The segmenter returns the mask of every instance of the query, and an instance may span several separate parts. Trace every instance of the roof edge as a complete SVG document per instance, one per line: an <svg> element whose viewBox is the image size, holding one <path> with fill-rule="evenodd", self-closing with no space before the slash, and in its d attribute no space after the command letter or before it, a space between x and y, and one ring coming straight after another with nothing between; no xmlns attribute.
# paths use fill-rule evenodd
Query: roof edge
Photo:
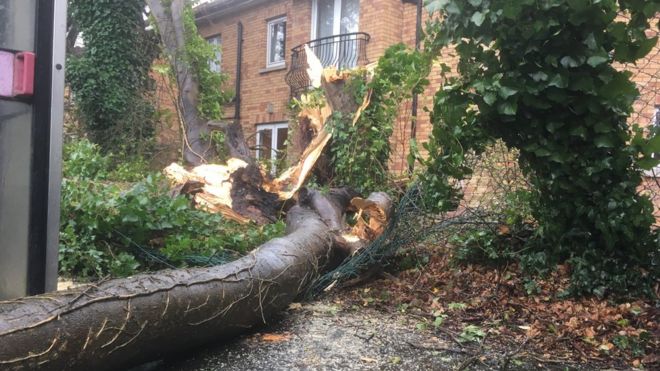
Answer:
<svg viewBox="0 0 660 371"><path fill-rule="evenodd" d="M248 9L255 6L266 3L270 0L217 0L202 4L195 8L195 17L197 21L208 18L217 18Z"/></svg>

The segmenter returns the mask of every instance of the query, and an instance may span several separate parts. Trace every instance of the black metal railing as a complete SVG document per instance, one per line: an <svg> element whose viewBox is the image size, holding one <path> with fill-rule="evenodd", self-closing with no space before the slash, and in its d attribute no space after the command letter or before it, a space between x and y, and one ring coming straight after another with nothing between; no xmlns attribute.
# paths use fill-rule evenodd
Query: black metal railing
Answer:
<svg viewBox="0 0 660 371"><path fill-rule="evenodd" d="M311 83L308 78L307 71L308 65L305 50L305 44L315 53L324 67L335 67L339 69L349 69L364 65L368 63L367 56L367 45L370 39L370 35L363 32L352 33L329 36L307 42L292 49L292 53L291 66L286 76L286 81L291 88L291 92L292 96L297 96L309 87Z"/></svg>

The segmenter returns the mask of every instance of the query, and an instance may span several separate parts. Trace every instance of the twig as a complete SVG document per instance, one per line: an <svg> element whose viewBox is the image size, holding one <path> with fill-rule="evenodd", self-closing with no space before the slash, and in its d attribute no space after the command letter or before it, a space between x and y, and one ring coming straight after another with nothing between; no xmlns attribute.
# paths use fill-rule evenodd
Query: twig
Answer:
<svg viewBox="0 0 660 371"><path fill-rule="evenodd" d="M522 351L522 350L526 345L530 339L529 337L526 337L524 341L518 346L518 348L511 352L507 353L504 357L502 364L499 368L500 371L508 370L508 367L512 358L516 355Z"/></svg>
<svg viewBox="0 0 660 371"><path fill-rule="evenodd" d="M478 351L471 356L471 357L467 359L458 367L458 371L460 371L464 370L478 360L479 358L483 353L483 351L484 345L488 337L489 333L487 332L480 344Z"/></svg>
<svg viewBox="0 0 660 371"><path fill-rule="evenodd" d="M463 354L471 354L471 353L461 349L452 348L439 346L429 346L420 344L416 344L409 341L406 341L407 344L412 347L416 349L426 350L433 351L444 351Z"/></svg>

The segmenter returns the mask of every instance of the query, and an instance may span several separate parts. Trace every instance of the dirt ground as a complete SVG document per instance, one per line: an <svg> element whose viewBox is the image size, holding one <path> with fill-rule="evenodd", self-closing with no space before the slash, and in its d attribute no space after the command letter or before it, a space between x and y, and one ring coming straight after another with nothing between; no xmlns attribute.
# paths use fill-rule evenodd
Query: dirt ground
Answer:
<svg viewBox="0 0 660 371"><path fill-rule="evenodd" d="M231 343L213 345L176 360L160 361L144 367L140 371L155 370L178 371L249 370L485 370L505 368L511 370L562 369L587 369L574 364L567 365L537 362L522 355L523 349L495 349L488 347L488 341L469 343L456 342L450 334L434 329L420 328L418 318L396 312L386 312L371 308L348 306L341 299L335 298L304 304L295 303L270 326L243 336Z"/></svg>

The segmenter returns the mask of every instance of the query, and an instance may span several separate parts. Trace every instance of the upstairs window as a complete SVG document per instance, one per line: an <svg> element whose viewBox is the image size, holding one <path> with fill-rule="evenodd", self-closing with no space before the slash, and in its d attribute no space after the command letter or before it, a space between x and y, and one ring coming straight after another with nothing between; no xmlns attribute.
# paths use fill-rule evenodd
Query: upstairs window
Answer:
<svg viewBox="0 0 660 371"><path fill-rule="evenodd" d="M288 122L282 122L280 123L262 124L257 126L256 142L257 142L256 156L258 160L263 160L270 161L271 165L271 172L273 175L276 173L278 164L286 155L286 142L288 135Z"/></svg>
<svg viewBox="0 0 660 371"><path fill-rule="evenodd" d="M220 73L221 71L222 55L221 51L222 41L220 34L206 39L208 43L214 46L215 52L215 59L209 62L210 68L212 72Z"/></svg>
<svg viewBox="0 0 660 371"><path fill-rule="evenodd" d="M286 34L286 17L279 17L268 22L267 29L267 68L284 66L285 62Z"/></svg>

